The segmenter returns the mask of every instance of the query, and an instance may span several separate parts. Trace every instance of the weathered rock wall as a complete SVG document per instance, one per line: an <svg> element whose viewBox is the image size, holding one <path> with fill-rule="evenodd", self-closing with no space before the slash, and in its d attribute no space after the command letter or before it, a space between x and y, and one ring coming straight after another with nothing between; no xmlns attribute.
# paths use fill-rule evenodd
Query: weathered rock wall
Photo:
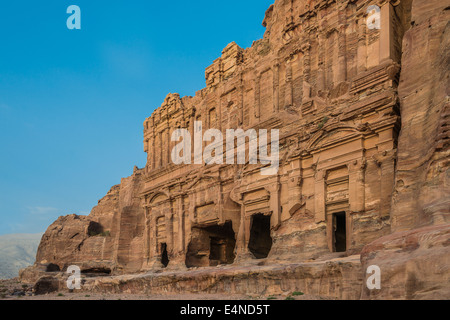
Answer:
<svg viewBox="0 0 450 320"><path fill-rule="evenodd" d="M411 24L403 39L402 69L399 87L402 127L398 143L398 154L395 189L392 198L391 220L393 233L377 240L364 248L361 257L364 271L373 264L381 268L381 290L369 290L363 284L362 299L448 299L450 295L450 212L450 135L449 78L450 56L450 18L449 1L413 0L411 10Z"/></svg>
<svg viewBox="0 0 450 320"><path fill-rule="evenodd" d="M114 257L114 261L118 268L116 271L125 272L136 272L141 270L144 260L145 255L143 251L144 246L145 212L142 206L140 195L143 183L143 171L136 169L134 174L130 178L122 179L119 197L119 206L114 230L115 232Z"/></svg>
<svg viewBox="0 0 450 320"><path fill-rule="evenodd" d="M366 271L369 266L378 266L381 271L381 290L369 290L365 283L362 284L362 299L397 299L401 300L410 299L422 300L427 299L448 299L450 295L450 224L416 229L409 231L398 232L379 239L365 247L361 255L362 269Z"/></svg>
<svg viewBox="0 0 450 320"><path fill-rule="evenodd" d="M403 39L402 71L398 90L401 104L402 128L398 144L398 157L396 175L396 185L392 200L392 231L400 231L429 225L450 223L450 174L449 170L450 140L450 103L449 99L450 87L449 75L450 43L450 17L449 2L436 0L427 1L415 0L412 4L411 28L407 31Z"/></svg>
<svg viewBox="0 0 450 320"><path fill-rule="evenodd" d="M216 268L202 268L188 273L183 272L150 273L138 275L127 275L112 277L84 277L81 291L106 294L154 294L164 296L184 294L231 294L268 296L281 294L289 295L295 292L301 292L305 294L336 299L355 300L360 299L361 289L360 283L364 280L358 255L341 259L293 264L261 266L251 265ZM67 273L41 277L34 287L35 292L42 294L49 292L67 292L66 282L68 277Z"/></svg>
<svg viewBox="0 0 450 320"><path fill-rule="evenodd" d="M70 215L58 218L47 230L43 236L37 252L36 265L50 265L49 269L57 269L64 270L70 265L75 264L81 266L83 272L94 271L109 273L126 271L133 272L139 271L143 263L142 259L143 253L139 249L142 242L142 235L144 216L144 212L141 206L139 194L141 189L142 171L136 169L131 177L122 179L121 184L112 187L106 196L99 201L97 206L93 208L89 216Z"/></svg>

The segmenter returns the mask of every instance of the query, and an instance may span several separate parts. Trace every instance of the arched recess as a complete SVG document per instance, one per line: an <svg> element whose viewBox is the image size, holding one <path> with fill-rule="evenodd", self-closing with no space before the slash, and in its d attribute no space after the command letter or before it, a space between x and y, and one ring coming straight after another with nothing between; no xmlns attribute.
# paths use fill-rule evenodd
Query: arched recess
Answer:
<svg viewBox="0 0 450 320"><path fill-rule="evenodd" d="M152 206L156 205L169 199L169 195L166 192L162 191L159 191L155 192L148 197L148 204Z"/></svg>

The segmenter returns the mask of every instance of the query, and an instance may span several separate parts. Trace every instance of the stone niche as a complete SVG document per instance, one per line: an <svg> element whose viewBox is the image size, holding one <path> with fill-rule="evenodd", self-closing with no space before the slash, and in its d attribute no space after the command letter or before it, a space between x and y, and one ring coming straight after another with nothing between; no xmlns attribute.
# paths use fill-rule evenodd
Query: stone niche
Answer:
<svg viewBox="0 0 450 320"><path fill-rule="evenodd" d="M193 267L200 267L215 266L225 264L232 264L235 259L236 236L233 230L231 222L228 222L223 225L196 226L192 227L191 240L189 244L186 257L186 265L188 268Z"/></svg>

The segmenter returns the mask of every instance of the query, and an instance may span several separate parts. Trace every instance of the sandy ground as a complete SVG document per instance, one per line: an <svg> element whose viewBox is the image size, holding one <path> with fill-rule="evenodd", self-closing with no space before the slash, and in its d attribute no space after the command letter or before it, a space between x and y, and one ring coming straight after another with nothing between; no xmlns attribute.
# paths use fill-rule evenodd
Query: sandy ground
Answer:
<svg viewBox="0 0 450 320"><path fill-rule="evenodd" d="M85 292L81 293L74 292L72 293L65 292L42 295L34 295L32 292L32 287L20 283L17 278L6 280L0 280L0 300L195 300L248 300L246 301L255 300L330 300L330 298L317 296L304 295L299 292L281 296L257 296L235 295L211 294L188 294L163 296L159 295L142 295L120 294L90 294Z"/></svg>

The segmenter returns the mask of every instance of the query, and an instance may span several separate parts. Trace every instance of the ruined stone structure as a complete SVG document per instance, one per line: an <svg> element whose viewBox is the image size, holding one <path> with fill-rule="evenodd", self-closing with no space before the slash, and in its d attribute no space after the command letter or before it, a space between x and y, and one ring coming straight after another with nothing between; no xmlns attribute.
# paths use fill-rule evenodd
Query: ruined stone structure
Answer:
<svg viewBox="0 0 450 320"><path fill-rule="evenodd" d="M62 270L70 264L82 265L84 270L118 274L144 271L171 270L222 265L242 265L258 259L268 264L308 261L358 255L366 245L393 232L448 223L449 200L448 177L448 95L445 101L447 85L441 86L428 101L421 100L420 109L434 108L435 112L426 124L434 128L440 123L440 131L425 138L437 148L407 140L417 126L401 120L410 118L419 109L402 105L421 80L407 85L408 77L404 79L402 96L398 96L405 34L424 12L429 17L437 15L439 30L448 32L443 23L449 11L435 1L427 7L422 0L380 1L354 0L277 0L267 11L263 24L267 29L263 39L255 41L251 48L242 49L235 43L229 44L206 71L206 87L189 98L170 93L161 105L144 124L144 148L148 155L147 165L112 189L88 217L69 216L57 220L44 235L37 257L37 264L55 265ZM261 176L261 164L232 165L174 165L171 160L171 152L177 143L171 141L173 130L186 128L194 135L196 121L203 122L203 131L213 128L224 132L228 129L280 129L280 167L277 175ZM405 190L408 177L416 178L434 192L432 199L426 200L426 209L411 204L411 190ZM409 157L415 157L408 148L422 150L416 155L434 163L434 172L425 177L411 175ZM433 63L438 50L448 55L448 33L444 33L441 49L430 49L432 64L428 72L441 72L444 79L449 61L442 60L441 65ZM408 56L411 78L420 62ZM369 10L371 4L380 7L379 15ZM400 135L402 127L408 131ZM375 27L379 16L380 27ZM448 280L448 271L443 277Z"/></svg>

